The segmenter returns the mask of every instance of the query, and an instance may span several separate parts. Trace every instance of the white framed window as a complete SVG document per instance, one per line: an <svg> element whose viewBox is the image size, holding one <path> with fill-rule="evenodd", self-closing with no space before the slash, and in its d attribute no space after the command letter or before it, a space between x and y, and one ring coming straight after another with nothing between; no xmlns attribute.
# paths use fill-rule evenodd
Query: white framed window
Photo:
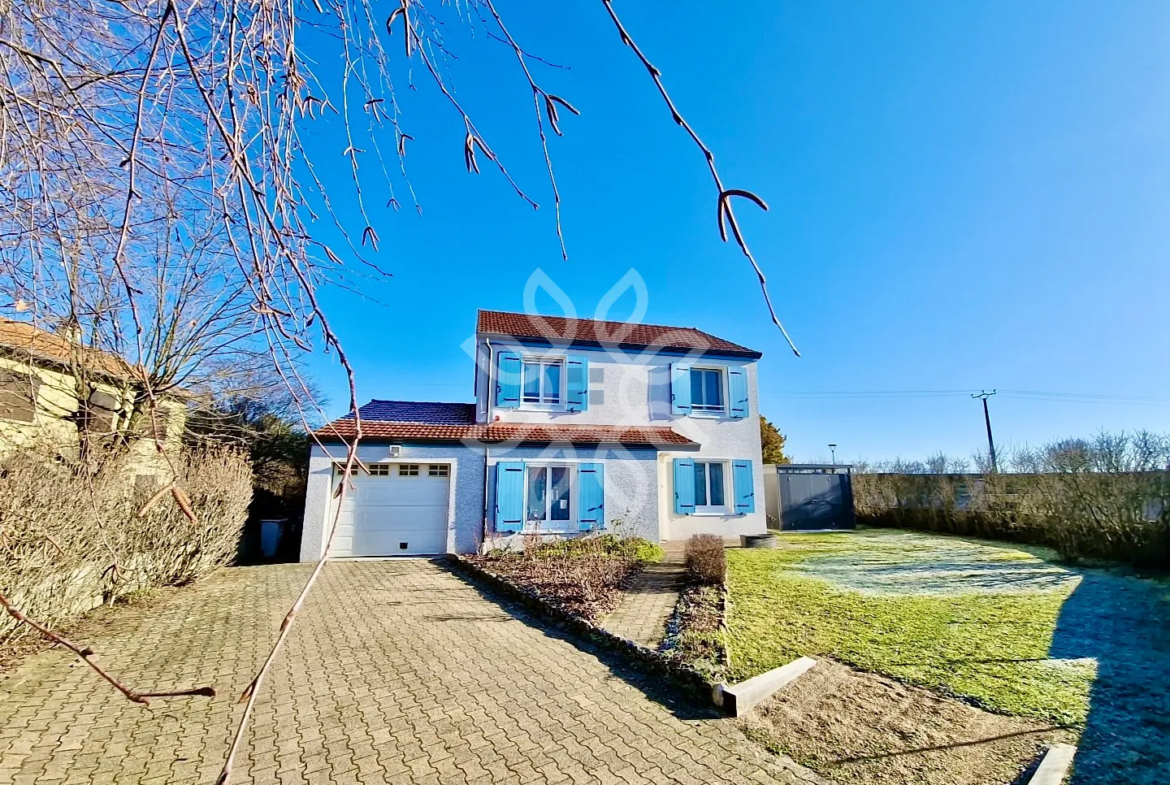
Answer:
<svg viewBox="0 0 1170 785"><path fill-rule="evenodd" d="M564 399L563 389L565 377L564 369L565 363L564 358L549 358L527 357L523 359L521 394L521 403L525 405L560 405Z"/></svg>
<svg viewBox="0 0 1170 785"><path fill-rule="evenodd" d="M363 465L355 461L350 470L350 476L360 476L364 475L375 476L389 476L391 473L391 464L370 463ZM338 463L337 468L338 472L344 472L344 463Z"/></svg>
<svg viewBox="0 0 1170 785"><path fill-rule="evenodd" d="M546 532L559 532L575 530L574 495L576 476L575 466L568 464L530 464L525 465L525 529Z"/></svg>
<svg viewBox="0 0 1170 785"><path fill-rule="evenodd" d="M430 464L428 467L428 476L433 477L449 477L449 465L443 464Z"/></svg>
<svg viewBox="0 0 1170 785"><path fill-rule="evenodd" d="M706 462L694 461L694 478L695 512L726 514L729 508L728 500L730 495L729 488L730 468L725 462L719 461Z"/></svg>
<svg viewBox="0 0 1170 785"><path fill-rule="evenodd" d="M412 477L419 476L420 468L419 464L398 464L398 476L403 477Z"/></svg>
<svg viewBox="0 0 1170 785"><path fill-rule="evenodd" d="M724 370L720 368L707 368L697 367L690 370L691 408L693 412L721 413L726 411L725 377Z"/></svg>

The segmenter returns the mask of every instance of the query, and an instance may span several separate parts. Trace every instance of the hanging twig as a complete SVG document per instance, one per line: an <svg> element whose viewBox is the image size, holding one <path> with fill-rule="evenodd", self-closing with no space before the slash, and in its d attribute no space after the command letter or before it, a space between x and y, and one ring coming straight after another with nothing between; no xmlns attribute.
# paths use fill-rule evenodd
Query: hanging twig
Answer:
<svg viewBox="0 0 1170 785"><path fill-rule="evenodd" d="M209 686L193 688L185 690L144 692L126 686L95 662L96 653L90 648L78 646L46 626L34 621L23 614L20 610L13 606L7 597L0 593L0 604L10 616L19 623L29 627L55 643L71 651L99 675L119 691L130 701L144 705L148 704L150 698L190 696L198 696L215 697L215 689Z"/></svg>
<svg viewBox="0 0 1170 785"><path fill-rule="evenodd" d="M726 231L723 227L724 216L743 254L749 261L756 275L771 320L781 332L794 354L801 355L776 314L767 287L766 277L743 237L737 219L728 199L727 195L741 195L752 199L766 209L761 200L745 191L726 189L716 167L714 155L678 110L663 83L661 71L653 65L631 37L613 8L613 0L601 0L618 32L622 42L632 50L646 69L670 112L672 119L685 130L703 154L715 184L718 196L718 212L721 236L726 241Z"/></svg>
<svg viewBox="0 0 1170 785"><path fill-rule="evenodd" d="M546 167L553 193L556 231L563 259L568 259L563 233L561 215L561 199L542 122L540 101L543 96L550 125L558 136L563 135L559 127L555 103L559 103L575 114L580 113L561 98L546 93L538 86L527 65L525 53L508 31L492 0L483 0L505 40L511 47L532 92L538 133Z"/></svg>

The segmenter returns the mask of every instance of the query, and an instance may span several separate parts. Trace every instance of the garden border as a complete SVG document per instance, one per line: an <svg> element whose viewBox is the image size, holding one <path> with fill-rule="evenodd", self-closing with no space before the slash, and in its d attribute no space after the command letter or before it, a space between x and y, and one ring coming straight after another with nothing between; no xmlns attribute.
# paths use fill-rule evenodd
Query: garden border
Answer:
<svg viewBox="0 0 1170 785"><path fill-rule="evenodd" d="M473 582L478 582L515 600L544 619L551 621L558 627L601 647L624 656L640 669L669 679L688 694L718 708L715 699L716 684L690 666L674 661L658 652L610 632L591 622L554 606L532 591L519 586L457 554L447 554L446 560L455 570Z"/></svg>

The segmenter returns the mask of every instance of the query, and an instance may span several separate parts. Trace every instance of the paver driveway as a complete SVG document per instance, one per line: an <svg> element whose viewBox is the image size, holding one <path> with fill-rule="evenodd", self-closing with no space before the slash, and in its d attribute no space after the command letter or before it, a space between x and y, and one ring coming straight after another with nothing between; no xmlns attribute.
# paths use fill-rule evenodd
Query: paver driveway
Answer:
<svg viewBox="0 0 1170 785"><path fill-rule="evenodd" d="M438 564L420 560L335 563L327 567L265 689L234 782L609 783L816 782L810 773L753 745L726 721L703 716L694 706L664 704L653 686L605 656L582 650L513 609L500 606ZM277 624L308 571L299 565L228 569L143 614L130 613L93 642L110 668L141 689L213 683L219 696L154 702L146 709L129 703L62 652L53 650L29 659L0 683L0 783L96 782L121 783L213 782L240 709L234 700L263 657Z"/></svg>

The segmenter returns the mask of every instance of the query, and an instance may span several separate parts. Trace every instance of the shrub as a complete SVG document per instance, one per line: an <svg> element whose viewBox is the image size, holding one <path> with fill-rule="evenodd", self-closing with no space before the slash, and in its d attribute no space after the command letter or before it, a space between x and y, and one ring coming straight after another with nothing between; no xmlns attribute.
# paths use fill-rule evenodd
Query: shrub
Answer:
<svg viewBox="0 0 1170 785"><path fill-rule="evenodd" d="M642 538L626 538L621 541L621 545L628 558L643 564L661 561L664 556L662 548L658 545Z"/></svg>
<svg viewBox="0 0 1170 785"><path fill-rule="evenodd" d="M163 478L136 474L136 466L130 458L113 459L95 471L46 459L43 453L30 449L12 452L0 457L0 533L5 547L0 552L0 587L14 604L32 618L53 626L68 622L104 602L154 587L188 583L231 561L236 554L251 495L252 472L246 456L226 449L192 448L174 458L178 486L187 493L196 521L192 522L179 509L169 493L159 499L141 516L137 514ZM0 614L0 641L28 633L6 614Z"/></svg>
<svg viewBox="0 0 1170 785"><path fill-rule="evenodd" d="M567 539L546 543L527 543L524 552L527 557L538 559L583 557L592 556L621 559L642 563L660 561L664 555L661 547L642 538L634 537L625 538L612 534L604 534L599 536Z"/></svg>
<svg viewBox="0 0 1170 785"><path fill-rule="evenodd" d="M724 582L726 571L726 560L723 541L719 536L710 534L693 535L687 542L685 548L685 566L687 571L694 580L707 584L720 584Z"/></svg>

